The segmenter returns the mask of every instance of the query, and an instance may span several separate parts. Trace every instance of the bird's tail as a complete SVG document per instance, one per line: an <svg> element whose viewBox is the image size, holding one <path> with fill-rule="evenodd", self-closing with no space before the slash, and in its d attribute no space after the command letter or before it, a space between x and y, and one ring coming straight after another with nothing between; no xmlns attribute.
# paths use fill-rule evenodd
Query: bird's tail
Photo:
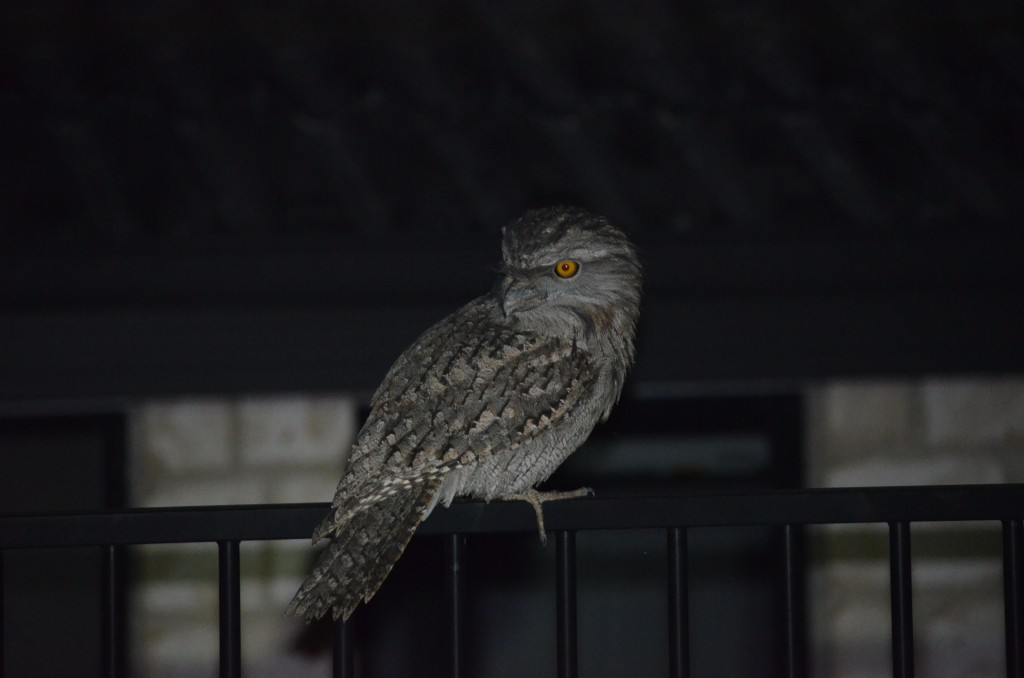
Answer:
<svg viewBox="0 0 1024 678"><path fill-rule="evenodd" d="M342 616L346 621L360 602L369 601L379 588L434 502L441 483L441 478L426 479L368 506L354 515L337 533L321 555L313 571L304 582L287 608L287 613L303 617L308 622L321 618L331 609L335 620Z"/></svg>

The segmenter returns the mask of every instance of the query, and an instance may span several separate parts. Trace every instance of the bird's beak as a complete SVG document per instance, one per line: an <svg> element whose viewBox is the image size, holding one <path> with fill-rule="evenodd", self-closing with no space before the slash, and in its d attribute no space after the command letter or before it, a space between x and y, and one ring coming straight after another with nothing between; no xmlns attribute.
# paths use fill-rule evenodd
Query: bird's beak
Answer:
<svg viewBox="0 0 1024 678"><path fill-rule="evenodd" d="M534 295L531 294L527 281L510 274L505 276L499 284L499 295L503 313L507 317L519 310L528 307Z"/></svg>

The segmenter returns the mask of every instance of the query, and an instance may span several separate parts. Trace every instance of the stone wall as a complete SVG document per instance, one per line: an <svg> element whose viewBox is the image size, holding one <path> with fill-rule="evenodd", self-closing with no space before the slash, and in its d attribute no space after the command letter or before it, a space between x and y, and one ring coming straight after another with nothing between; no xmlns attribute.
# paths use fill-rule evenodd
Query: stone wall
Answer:
<svg viewBox="0 0 1024 678"><path fill-rule="evenodd" d="M827 487L1024 482L1024 380L965 379L888 382L849 382L824 385L807 390L808 476L810 486ZM919 675L942 678L1004 675L1001 539L999 523L979 524L920 524L912 526L913 585L916 659ZM813 532L810 590L814 675L856 678L889 674L891 670L888 541L886 525L824 527Z"/></svg>
<svg viewBox="0 0 1024 678"><path fill-rule="evenodd" d="M966 379L829 383L806 388L809 485L818 487L1024 482L1024 380ZM355 399L339 396L192 400L144 403L134 411L131 466L132 492L137 506L328 501L357 427ZM1004 663L999 525L955 525L913 526L915 630L919 674L943 678L1001 675ZM813 675L849 678L888 675L890 670L887 535L884 525L818 528L811 534L810 599ZM217 664L217 563L215 545L142 547L135 554L133 662L139 674L159 677L213 675ZM292 650L303 626L281 613L312 562L307 540L242 545L243 654L248 676L328 675L329 655L307 656Z"/></svg>
<svg viewBox="0 0 1024 678"><path fill-rule="evenodd" d="M131 492L136 507L330 501L356 430L356 401L349 397L294 397L191 400L147 403L135 409L132 419ZM161 678L214 675L218 662L217 552L214 544L140 546L133 550L132 659L136 674ZM308 540L241 544L241 601L243 654L247 676L328 675L330 655L307 656L287 650L296 643L304 625L283 616L283 611L311 564L312 552Z"/></svg>

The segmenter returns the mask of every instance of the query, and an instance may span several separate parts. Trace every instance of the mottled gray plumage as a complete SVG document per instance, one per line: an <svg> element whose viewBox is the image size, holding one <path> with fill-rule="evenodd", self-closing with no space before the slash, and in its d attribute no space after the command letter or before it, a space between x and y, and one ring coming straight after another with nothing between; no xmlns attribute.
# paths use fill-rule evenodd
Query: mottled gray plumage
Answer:
<svg viewBox="0 0 1024 678"><path fill-rule="evenodd" d="M482 499L519 498L533 502L540 522L543 494L532 491L585 441L597 422L606 418L617 399L634 355L634 332L639 313L641 270L634 248L624 234L602 218L572 207L531 211L503 230L503 268L496 289L472 301L426 331L397 360L372 398L370 415L360 431L347 468L336 491L332 511L314 533L314 542L329 536L332 540L288 609L312 621L333 608L333 616L348 618L354 608L374 595L417 528L438 502L447 505L458 495Z"/></svg>

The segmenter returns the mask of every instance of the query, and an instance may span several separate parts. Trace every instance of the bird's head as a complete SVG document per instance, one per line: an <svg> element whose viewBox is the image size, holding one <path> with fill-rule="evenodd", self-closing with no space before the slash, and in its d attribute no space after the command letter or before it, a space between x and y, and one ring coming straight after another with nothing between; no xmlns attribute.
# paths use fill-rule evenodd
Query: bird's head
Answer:
<svg viewBox="0 0 1024 678"><path fill-rule="evenodd" d="M628 335L630 344L638 315L641 286L641 268L635 249L625 234L603 218L578 208L557 207L532 211L503 228L503 275L498 284L497 293L505 316L530 329L586 339L611 329Z"/></svg>

